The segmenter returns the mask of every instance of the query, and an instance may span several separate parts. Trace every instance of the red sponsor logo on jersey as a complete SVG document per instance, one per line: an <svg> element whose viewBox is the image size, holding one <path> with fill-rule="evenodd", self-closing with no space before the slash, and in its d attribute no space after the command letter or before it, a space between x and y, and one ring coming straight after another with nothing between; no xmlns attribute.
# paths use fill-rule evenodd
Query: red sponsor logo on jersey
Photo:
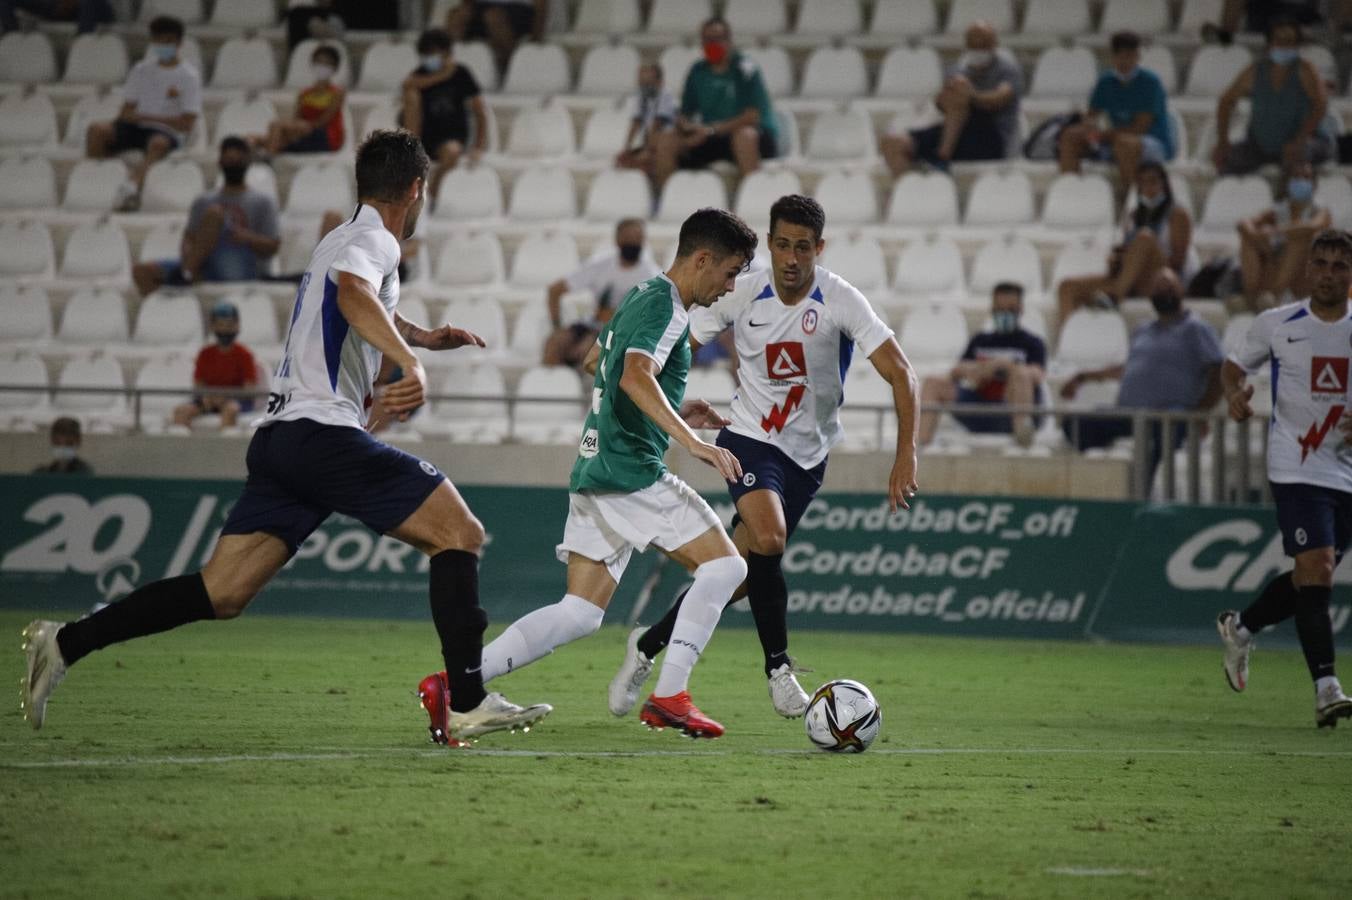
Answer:
<svg viewBox="0 0 1352 900"><path fill-rule="evenodd" d="M767 344L765 355L768 377L773 380L782 380L805 377L807 373L802 342L774 342Z"/></svg>
<svg viewBox="0 0 1352 900"><path fill-rule="evenodd" d="M767 434L776 431L782 431L795 409L800 406L806 390L805 385L798 384L791 387L782 405L775 405L768 414L762 418L761 423L762 428Z"/></svg>
<svg viewBox="0 0 1352 900"><path fill-rule="evenodd" d="M1301 450L1301 460L1302 464L1310 453L1317 452L1328 434L1343 415L1344 405L1339 404L1331 407L1322 423L1311 424L1305 435L1298 440ZM1346 369L1346 361L1344 361L1344 369Z"/></svg>
<svg viewBox="0 0 1352 900"><path fill-rule="evenodd" d="M1349 359L1342 357L1313 356L1311 367L1311 391L1316 394L1347 393L1349 370Z"/></svg>
<svg viewBox="0 0 1352 900"><path fill-rule="evenodd" d="M810 335L814 333L817 328L819 319L818 311L814 308L809 308L803 314L801 321L801 326L804 333Z"/></svg>

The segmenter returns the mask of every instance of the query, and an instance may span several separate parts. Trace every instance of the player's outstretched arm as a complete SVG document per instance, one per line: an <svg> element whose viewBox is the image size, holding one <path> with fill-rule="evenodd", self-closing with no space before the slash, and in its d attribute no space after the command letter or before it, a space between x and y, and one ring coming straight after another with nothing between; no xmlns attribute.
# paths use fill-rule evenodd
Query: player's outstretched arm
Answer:
<svg viewBox="0 0 1352 900"><path fill-rule="evenodd" d="M426 386L426 377L421 364L398 331L392 318L379 301L375 286L364 279L345 271L337 271L338 296L337 303L340 312L353 330L364 340L383 354L386 360L398 366L403 372L403 378L384 390L382 400L387 411L403 420L422 405Z"/></svg>
<svg viewBox="0 0 1352 900"><path fill-rule="evenodd" d="M447 324L435 329L430 329L419 326L404 318L396 311L394 315L394 322L400 335L410 347L416 347L436 351L451 350L466 346L486 347L486 343L480 336L465 329L457 328Z"/></svg>
<svg viewBox="0 0 1352 900"><path fill-rule="evenodd" d="M726 481L736 481L742 477L741 465L731 452L701 439L670 405L657 380L659 365L653 358L641 352L626 353L619 387L640 410L646 416L693 456L717 469Z"/></svg>
<svg viewBox="0 0 1352 900"><path fill-rule="evenodd" d="M888 484L888 500L892 511L902 508L909 508L908 500L918 492L917 473L918 466L917 451L919 420L919 393L917 376L895 338L888 338L868 358L882 377L891 385L897 418L896 453Z"/></svg>
<svg viewBox="0 0 1352 900"><path fill-rule="evenodd" d="M1237 422L1241 422L1251 417L1254 413L1250 401L1254 392L1254 386L1247 383L1247 375L1241 367L1231 360L1226 360L1221 367L1221 380L1230 417Z"/></svg>

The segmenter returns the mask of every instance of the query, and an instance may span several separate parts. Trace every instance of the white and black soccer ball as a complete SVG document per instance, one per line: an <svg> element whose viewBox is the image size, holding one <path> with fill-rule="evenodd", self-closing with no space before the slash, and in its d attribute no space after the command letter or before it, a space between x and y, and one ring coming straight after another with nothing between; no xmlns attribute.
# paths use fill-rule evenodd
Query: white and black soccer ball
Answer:
<svg viewBox="0 0 1352 900"><path fill-rule="evenodd" d="M870 690L860 682L848 679L838 679L826 683L817 689L810 701L804 718L805 730L810 741L819 749L834 752L859 753L867 749L881 730L881 710Z"/></svg>

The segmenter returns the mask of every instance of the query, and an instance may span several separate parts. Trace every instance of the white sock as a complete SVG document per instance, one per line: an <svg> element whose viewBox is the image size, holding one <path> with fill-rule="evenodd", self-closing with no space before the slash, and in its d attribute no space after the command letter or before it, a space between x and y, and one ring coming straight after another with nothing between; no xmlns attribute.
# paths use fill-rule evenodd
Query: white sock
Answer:
<svg viewBox="0 0 1352 900"><path fill-rule="evenodd" d="M1328 689L1335 688L1341 692L1341 687L1339 681L1336 676L1325 676L1315 680L1315 689L1317 695Z"/></svg>
<svg viewBox="0 0 1352 900"><path fill-rule="evenodd" d="M530 612L513 623L483 650L483 678L485 682L525 666L551 653L554 648L592 634L600 627L604 614L603 609L579 596L567 594L558 602Z"/></svg>
<svg viewBox="0 0 1352 900"><path fill-rule="evenodd" d="M658 697L672 696L686 690L690 672L702 653L734 591L746 577L747 567L741 556L728 556L705 562L694 571L694 581L682 602L654 693Z"/></svg>
<svg viewBox="0 0 1352 900"><path fill-rule="evenodd" d="M1247 643L1252 639L1252 633L1236 618L1234 630L1236 635L1242 642Z"/></svg>

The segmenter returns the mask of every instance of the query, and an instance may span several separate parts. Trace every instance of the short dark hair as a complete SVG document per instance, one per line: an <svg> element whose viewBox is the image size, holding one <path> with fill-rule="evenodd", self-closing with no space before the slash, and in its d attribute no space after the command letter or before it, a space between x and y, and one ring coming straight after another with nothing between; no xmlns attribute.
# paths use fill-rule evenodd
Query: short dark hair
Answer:
<svg viewBox="0 0 1352 900"><path fill-rule="evenodd" d="M69 437L73 438L78 442L81 437L81 427L80 423L77 419L70 417L59 417L52 422L50 428L50 437L54 438L58 436Z"/></svg>
<svg viewBox="0 0 1352 900"><path fill-rule="evenodd" d="M236 135L229 135L222 139L219 146L219 152L223 153L229 150L237 150L247 154L252 150L246 140Z"/></svg>
<svg viewBox="0 0 1352 900"><path fill-rule="evenodd" d="M372 131L358 149L355 168L358 198L389 202L400 201L411 185L419 178L426 179L430 161L419 137L404 129Z"/></svg>
<svg viewBox="0 0 1352 900"><path fill-rule="evenodd" d="M731 34L731 28L727 20L723 17L719 15L713 15L702 22L700 28L700 33L712 26L721 26Z"/></svg>
<svg viewBox="0 0 1352 900"><path fill-rule="evenodd" d="M185 28L183 22L177 18L165 15L154 17L149 24L149 32L152 37L172 36L176 41L181 41L185 33Z"/></svg>
<svg viewBox="0 0 1352 900"><path fill-rule="evenodd" d="M619 220L616 224L616 233L628 227L637 226L646 229L646 223L643 218L635 217L627 217Z"/></svg>
<svg viewBox="0 0 1352 900"><path fill-rule="evenodd" d="M1010 281L1002 281L995 284L992 290L992 299L996 294L1007 293L1012 293L1017 295L1021 304L1023 302L1025 290L1021 283Z"/></svg>
<svg viewBox="0 0 1352 900"><path fill-rule="evenodd" d="M1352 259L1352 234L1345 230L1333 228L1329 228L1320 232L1313 238L1310 249L1311 254L1322 248L1333 248Z"/></svg>
<svg viewBox="0 0 1352 900"><path fill-rule="evenodd" d="M328 58L336 69L341 63L341 57L336 47L326 44L321 44L315 48L311 56L311 62L316 61L322 58Z"/></svg>
<svg viewBox="0 0 1352 900"><path fill-rule="evenodd" d="M1134 51L1140 49L1142 42L1140 35L1134 31L1124 30L1113 33L1110 40L1110 50L1113 54L1124 51Z"/></svg>
<svg viewBox="0 0 1352 900"><path fill-rule="evenodd" d="M798 194L792 194L781 197L770 208L770 232L773 233L776 223L780 221L808 228L812 231L816 240L821 239L825 223L825 214L823 208L815 199Z"/></svg>
<svg viewBox="0 0 1352 900"><path fill-rule="evenodd" d="M453 40L449 32L440 28L434 28L423 31L416 44L416 51L420 54L436 52L451 52L453 45Z"/></svg>
<svg viewBox="0 0 1352 900"><path fill-rule="evenodd" d="M693 212L681 225L676 256L684 259L698 251L707 249L720 257L739 255L748 263L753 259L758 242L756 234L745 222L735 215L723 209L706 207Z"/></svg>
<svg viewBox="0 0 1352 900"><path fill-rule="evenodd" d="M1283 13L1275 15L1268 19L1267 27L1265 35L1266 40L1270 43L1278 29L1286 27L1293 28L1296 32L1298 42L1304 43L1304 32L1300 21L1288 14Z"/></svg>

